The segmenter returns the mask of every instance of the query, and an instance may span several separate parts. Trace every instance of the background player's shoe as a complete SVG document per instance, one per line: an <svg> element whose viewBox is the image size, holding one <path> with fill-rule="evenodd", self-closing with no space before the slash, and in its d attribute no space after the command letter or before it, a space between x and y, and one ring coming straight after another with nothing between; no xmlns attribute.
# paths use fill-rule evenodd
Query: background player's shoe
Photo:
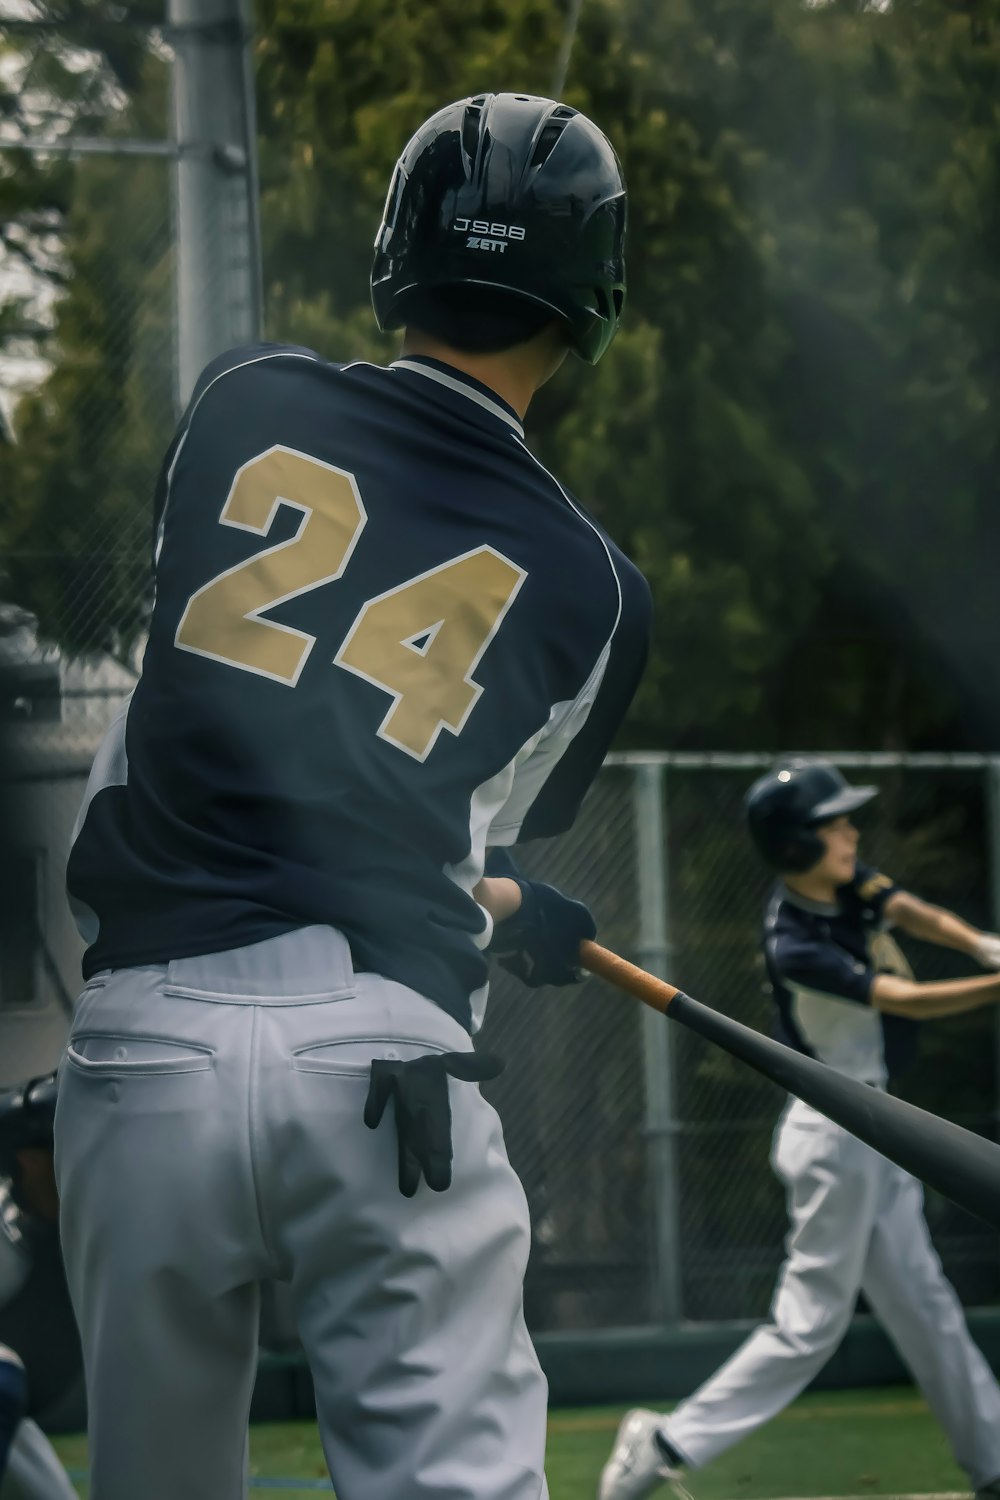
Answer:
<svg viewBox="0 0 1000 1500"><path fill-rule="evenodd" d="M626 1413L619 1426L613 1450L602 1472L598 1490L598 1500L643 1500L664 1484L672 1483L672 1493L681 1500L687 1495L678 1482L681 1477L681 1472L670 1464L655 1440L655 1433L662 1419L658 1413L643 1409L636 1409Z"/></svg>

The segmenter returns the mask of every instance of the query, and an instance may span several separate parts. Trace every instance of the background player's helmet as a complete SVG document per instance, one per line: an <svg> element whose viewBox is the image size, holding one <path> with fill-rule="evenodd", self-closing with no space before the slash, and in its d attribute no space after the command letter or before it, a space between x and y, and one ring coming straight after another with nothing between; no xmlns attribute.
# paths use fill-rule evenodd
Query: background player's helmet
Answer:
<svg viewBox="0 0 1000 1500"><path fill-rule="evenodd" d="M782 762L751 785L744 802L750 832L758 851L769 865L781 872L800 873L809 870L824 856L825 848L816 831L819 825L855 811L878 795L878 789L872 786L852 787L830 762L803 757Z"/></svg>
<svg viewBox="0 0 1000 1500"><path fill-rule="evenodd" d="M512 94L484 94L448 105L425 122L405 148L393 175L377 240L371 283L376 320L383 331L402 327L408 320L407 301L415 292L454 286L494 288L550 310L568 326L574 351L588 363L596 363L615 336L625 300L624 244L627 194L618 158L604 134L584 115L553 100Z"/></svg>

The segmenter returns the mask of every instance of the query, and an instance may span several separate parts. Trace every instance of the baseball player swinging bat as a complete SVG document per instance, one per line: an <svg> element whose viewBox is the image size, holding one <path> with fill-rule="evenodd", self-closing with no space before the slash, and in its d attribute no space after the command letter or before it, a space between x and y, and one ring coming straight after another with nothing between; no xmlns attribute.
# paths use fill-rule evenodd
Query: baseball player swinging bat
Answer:
<svg viewBox="0 0 1000 1500"><path fill-rule="evenodd" d="M624 1416L598 1485L598 1500L644 1500L666 1485L679 1495L687 1470L698 1470L781 1411L804 1390L841 1342L862 1290L870 1310L892 1339L938 1419L977 1500L1000 1500L1000 1389L965 1324L957 1296L944 1275L924 1217L920 1177L995 1224L1000 1220L1000 1148L884 1093L915 1048L915 1022L965 1013L1000 1003L1000 934L981 932L955 913L933 906L859 859L860 832L852 816L878 795L874 786L851 786L833 764L811 757L786 757L749 787L744 800L747 829L760 857L779 876L768 897L760 936L781 1045L691 1000L688 996L600 950L586 951L582 962L725 1048L793 1092L775 1131L770 1163L786 1194L791 1233L767 1322L756 1328L723 1366L669 1415L638 1407ZM949 980L917 981L887 929L964 954L990 973Z"/></svg>
<svg viewBox="0 0 1000 1500"><path fill-rule="evenodd" d="M840 1073L704 1005L595 942L586 939L580 946L581 967L730 1052L959 1205L995 1226L1000 1226L1000 1147L970 1131Z"/></svg>

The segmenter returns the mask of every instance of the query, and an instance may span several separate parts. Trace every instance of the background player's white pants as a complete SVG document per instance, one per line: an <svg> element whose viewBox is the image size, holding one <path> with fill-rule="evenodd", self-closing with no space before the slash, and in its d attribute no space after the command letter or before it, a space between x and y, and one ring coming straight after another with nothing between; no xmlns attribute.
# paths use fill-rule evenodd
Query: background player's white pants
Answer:
<svg viewBox="0 0 1000 1500"><path fill-rule="evenodd" d="M7 1471L0 1486L0 1500L77 1500L77 1494L49 1441L39 1427L31 1419L24 1419L18 1426L9 1454Z"/></svg>
<svg viewBox="0 0 1000 1500"><path fill-rule="evenodd" d="M1000 1388L967 1331L961 1307L931 1244L922 1209L922 1189L915 1179L801 1102L793 1100L777 1130L773 1160L775 1171L786 1187L791 1225L769 1323L759 1328L715 1375L662 1424L668 1440L692 1466L701 1466L765 1423L803 1390L835 1350L846 1331L860 1288L895 1344L949 1438L957 1460L977 1487L1000 1476Z"/></svg>
<svg viewBox="0 0 1000 1500"><path fill-rule="evenodd" d="M507 1159L498 1118L473 1084L451 1081L455 1156L453 1185L440 1195L422 1185L411 1201L398 1193L396 1133L390 1110L374 1133L362 1121L371 1059L470 1049L469 1035L437 1006L397 984L352 971L347 944L332 928L311 928L226 954L119 972L83 992L63 1068L56 1122L56 1162L68 1279L82 1335L90 1418L92 1500L234 1500L245 1494L246 1421L256 1362L259 1280L288 1280L301 1336L314 1378L322 1439L339 1500L543 1500L546 1387L521 1315L529 1233L525 1194Z"/></svg>

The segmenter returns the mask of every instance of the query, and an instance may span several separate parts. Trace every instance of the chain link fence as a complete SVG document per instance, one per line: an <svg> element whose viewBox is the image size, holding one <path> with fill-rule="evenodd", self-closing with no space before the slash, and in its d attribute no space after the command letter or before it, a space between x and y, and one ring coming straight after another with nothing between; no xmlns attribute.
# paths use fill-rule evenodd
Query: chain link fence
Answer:
<svg viewBox="0 0 1000 1500"><path fill-rule="evenodd" d="M150 488L173 424L175 400L174 228L169 115L170 52L159 32L125 23L117 30L83 19L50 22L48 5L5 2L0 7L0 87L5 105L0 123L0 197L3 203L3 261L0 270L0 406L5 410L8 439L0 464L3 493L3 598L31 610L38 622L36 657L48 670L22 671L25 688L16 701L21 716L53 711L43 683L64 672L66 659L88 652L90 673L100 672L101 659L128 666L141 635L148 598ZM109 664L107 687L120 674Z"/></svg>
<svg viewBox="0 0 1000 1500"><path fill-rule="evenodd" d="M259 272L252 94L248 64L249 0L131 0L110 18L98 8L68 8L43 0L0 0L0 550L0 598L9 606L0 622L0 664L15 668L23 689L12 698L21 719L54 711L47 685L59 678L58 711L73 700L75 689L118 691L123 669L134 677L150 603L151 499L156 473L197 371L223 349L256 337L259 321ZM26 653L23 621L12 621L10 605L34 615L38 638ZM71 662L87 659L88 682L78 679Z"/></svg>
<svg viewBox="0 0 1000 1500"><path fill-rule="evenodd" d="M715 1047L591 981L577 990L528 994L501 975L495 983L482 1041L509 1058L508 1070L490 1087L533 1213L534 1247L527 1285L529 1317L537 1330L759 1317L768 1309L786 1227L782 1194L769 1168L769 1143L786 1098L781 1091ZM763 757L633 756L605 768L572 832L549 848L532 849L524 865L591 903L605 944L671 975L686 991L761 1031L772 1030L773 1010L758 945L760 920L770 884L746 837L741 804L746 787L766 762ZM975 757L941 757L835 756L851 776L878 784L882 795L863 818L862 856L929 900L956 910L978 926L996 926L997 762ZM998 1053L995 1015L989 1010L923 1027L920 1059L900 1084L900 1093L926 1108L996 1138ZM933 1195L927 1209L944 1266L967 1304L1000 1300L1000 1235ZM919 979L969 972L961 955L901 940ZM648 779L657 787L662 823L650 841ZM642 899L649 887L662 892L662 911Z"/></svg>
<svg viewBox="0 0 1000 1500"><path fill-rule="evenodd" d="M528 991L498 970L480 1043L508 1059L507 1070L486 1089L501 1114L510 1156L523 1182L531 1211L533 1247L526 1288L528 1320L536 1331L759 1317L769 1306L785 1228L782 1194L769 1168L770 1139L786 1098L780 1090L718 1049L595 981L568 990ZM758 948L760 918L770 884L745 835L740 801L757 768L750 758L629 756L606 765L572 831L560 840L529 846L519 859L527 874L545 878L589 903L606 945L677 980L689 993L764 1032L772 1030L773 1009ZM0 944L5 1056L17 1074L48 1068L57 1058L79 976L80 946L65 901L61 876L99 725L123 699L104 692L79 698L66 723L20 725L17 796L32 832L29 862L17 883L23 899L6 910ZM996 927L999 759L844 756L838 759L852 777L876 782L883 794L864 815L862 855L911 889L987 928ZM996 1139L1000 1077L995 1014L986 1010L921 1028L921 1051L898 1091L923 1107ZM967 1306L1000 1302L1000 1235L933 1194L927 1210L944 1266ZM970 968L960 955L901 938L919 979L954 977ZM660 809L650 814L650 785Z"/></svg>

